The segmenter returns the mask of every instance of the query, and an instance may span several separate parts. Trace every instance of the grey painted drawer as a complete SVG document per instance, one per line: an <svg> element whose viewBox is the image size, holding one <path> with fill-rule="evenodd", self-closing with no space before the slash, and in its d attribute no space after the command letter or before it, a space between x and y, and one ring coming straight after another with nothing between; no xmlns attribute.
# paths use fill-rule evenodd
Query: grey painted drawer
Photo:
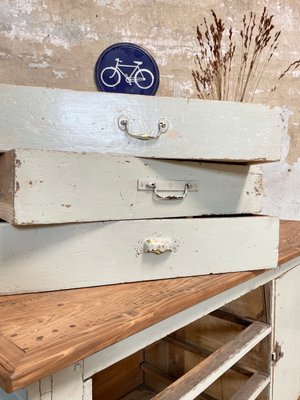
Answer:
<svg viewBox="0 0 300 400"><path fill-rule="evenodd" d="M262 105L230 102L172 98L73 91L68 90L2 85L0 89L0 152L14 148L29 148L76 151L89 151L155 158L212 160L225 161L270 161L279 159L281 137L284 127L280 108L269 108Z"/></svg>
<svg viewBox="0 0 300 400"><path fill-rule="evenodd" d="M89 153L85 154L54 151L26 150L16 150L0 155L0 218L15 224L39 224L153 218L179 217L185 216L243 214L257 213L261 210L262 178L261 170L259 166L232 165L194 162L154 160Z"/></svg>
<svg viewBox="0 0 300 400"><path fill-rule="evenodd" d="M0 223L0 294L53 290L128 282L217 273L272 268L277 267L279 226L277 218L267 217L229 217L227 218L188 218L89 223L34 227L15 227L6 223Z"/></svg>

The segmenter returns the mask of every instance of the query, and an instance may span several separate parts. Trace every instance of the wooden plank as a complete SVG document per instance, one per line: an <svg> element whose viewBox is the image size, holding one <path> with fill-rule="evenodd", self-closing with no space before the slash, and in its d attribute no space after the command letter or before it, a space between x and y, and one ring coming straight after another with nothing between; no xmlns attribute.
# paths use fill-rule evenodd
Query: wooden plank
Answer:
<svg viewBox="0 0 300 400"><path fill-rule="evenodd" d="M279 265L283 264L296 257L300 255L300 221L280 221L280 236L279 259Z"/></svg>
<svg viewBox="0 0 300 400"><path fill-rule="evenodd" d="M151 400L154 396L156 393L151 389L145 385L141 385L130 393L122 398L122 400Z"/></svg>
<svg viewBox="0 0 300 400"><path fill-rule="evenodd" d="M255 400L262 392L267 386L270 382L270 377L267 375L260 372L257 372L251 377L243 387L239 390L235 394L231 399L232 400Z"/></svg>
<svg viewBox="0 0 300 400"><path fill-rule="evenodd" d="M143 383L143 373L140 366L143 361L143 352L134 354L93 376L93 399L101 399L118 400L122 398L137 387Z"/></svg>
<svg viewBox="0 0 300 400"><path fill-rule="evenodd" d="M158 368L148 363L145 362L141 364L141 368L143 372L144 370L145 375L151 375L154 379L159 381L160 382L164 385L167 386L173 383L176 379L171 376Z"/></svg>
<svg viewBox="0 0 300 400"><path fill-rule="evenodd" d="M1 335L0 336L0 349L1 359L0 366L9 373L13 372L20 361L24 356L26 354L22 350L9 340Z"/></svg>
<svg viewBox="0 0 300 400"><path fill-rule="evenodd" d="M228 321L245 327L250 326L253 321L253 319L239 316L240 315L234 314L234 313L218 309L220 310L216 310L213 312L209 314L212 316L218 318L222 320Z"/></svg>
<svg viewBox="0 0 300 400"><path fill-rule="evenodd" d="M279 224L278 219L271 217L200 218L126 221L84 224L77 224L23 228L14 227L0 222L0 241L2 245L0 256L0 293L5 294L57 290L127 282L159 279L268 268L277 267ZM145 252L145 245L163 243L168 240L171 244L170 250L161 254Z"/></svg>
<svg viewBox="0 0 300 400"><path fill-rule="evenodd" d="M213 352L209 350L202 348L198 345L197 344L193 344L185 340L172 336L169 335L163 339L165 341L178 347L187 351L200 357L205 358L211 355ZM253 369L241 364L239 362L237 363L231 367L231 369L239 373L244 375L251 376L253 373Z"/></svg>
<svg viewBox="0 0 300 400"><path fill-rule="evenodd" d="M1 85L0 90L0 103L1 107L0 124L1 131L0 142L0 152L14 148L28 148L75 151L88 151L159 158L178 159L196 159L226 161L264 161L278 160L280 156L280 143L285 124L282 120L281 109L267 107L262 105L219 101L206 101L191 99L185 99L104 93L92 93L67 90L32 87ZM157 139L144 141L131 137L119 128L117 119L124 115L128 120L130 133L137 134L156 135L160 118L168 119L169 129Z"/></svg>
<svg viewBox="0 0 300 400"><path fill-rule="evenodd" d="M258 370L263 371L268 370L270 359L269 355L270 353L269 338L264 340L247 354L239 361L234 365L207 389L207 393L219 399L221 398L228 399L243 385L252 374ZM203 348L207 351L207 355L211 354L220 347L234 338L244 328L234 323L234 324L225 320L221 320L210 315L207 315L202 318L176 332L176 336L183 338L197 348L199 344ZM198 356L186 351L184 363L186 372L196 366L201 360ZM230 303L234 309L233 305L234 301ZM264 354L264 348L266 348L266 354ZM228 299L226 303L231 300Z"/></svg>
<svg viewBox="0 0 300 400"><path fill-rule="evenodd" d="M156 400L182 400L193 399L208 387L226 371L271 332L271 327L265 324L258 322L254 322L254 323L241 332L235 339L224 345L210 356L180 378L173 384L166 388L165 390L153 398Z"/></svg>
<svg viewBox="0 0 300 400"><path fill-rule="evenodd" d="M255 165L250 166L192 162L182 162L144 159L89 153L70 153L66 152L19 149L0 155L0 170L4 171L0 177L0 218L14 224L42 224L133 219L210 215L247 214L255 214L261 211L262 181L261 168ZM158 195L182 196L186 184L193 185L183 200L162 200L155 197L153 190L139 190L138 181L155 182ZM14 189L10 188L15 181Z"/></svg>

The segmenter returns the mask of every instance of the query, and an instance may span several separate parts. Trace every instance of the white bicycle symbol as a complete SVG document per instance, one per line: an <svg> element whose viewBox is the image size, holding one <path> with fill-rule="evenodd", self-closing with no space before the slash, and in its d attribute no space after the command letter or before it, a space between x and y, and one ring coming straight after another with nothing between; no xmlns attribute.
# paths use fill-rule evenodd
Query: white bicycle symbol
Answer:
<svg viewBox="0 0 300 400"><path fill-rule="evenodd" d="M122 60L115 58L116 63L115 66L107 67L103 69L100 76L103 84L108 87L115 87L120 83L122 75L124 77L126 82L130 85L134 83L141 89L149 89L153 85L154 81L154 77L153 73L149 70L145 68L140 68L140 65L144 62L134 61L133 62L134 65L128 65L122 64ZM125 68L125 70L132 69L130 75L122 71L122 68Z"/></svg>

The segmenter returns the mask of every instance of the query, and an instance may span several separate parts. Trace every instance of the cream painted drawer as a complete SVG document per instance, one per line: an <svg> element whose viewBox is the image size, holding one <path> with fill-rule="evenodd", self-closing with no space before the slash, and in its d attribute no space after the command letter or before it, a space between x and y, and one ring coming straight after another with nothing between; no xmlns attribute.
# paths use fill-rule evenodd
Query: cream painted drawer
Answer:
<svg viewBox="0 0 300 400"><path fill-rule="evenodd" d="M37 291L42 291L149 280L216 273L273 268L277 266L279 225L277 218L265 217L230 217L226 218L195 218L106 222L34 227L17 227L4 223L0 223L0 294Z"/></svg>
<svg viewBox="0 0 300 400"><path fill-rule="evenodd" d="M257 213L261 210L262 178L261 169L257 166L233 165L193 162L142 159L89 153L85 154L54 151L26 150L16 150L0 155L0 218L15 224L39 224L153 218L225 214L244 214Z"/></svg>
<svg viewBox="0 0 300 400"><path fill-rule="evenodd" d="M75 151L88 151L121 154L152 158L216 160L229 162L242 161L270 161L279 159L281 137L284 127L280 108L269 108L262 105L230 102L145 96L73 91L68 90L2 85L0 89L0 152L16 148L28 148Z"/></svg>

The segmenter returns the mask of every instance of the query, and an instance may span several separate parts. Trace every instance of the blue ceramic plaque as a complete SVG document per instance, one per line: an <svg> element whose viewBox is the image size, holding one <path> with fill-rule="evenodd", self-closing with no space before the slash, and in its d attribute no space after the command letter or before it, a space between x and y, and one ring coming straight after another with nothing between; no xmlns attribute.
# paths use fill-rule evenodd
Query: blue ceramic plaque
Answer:
<svg viewBox="0 0 300 400"><path fill-rule="evenodd" d="M97 87L100 91L108 92L137 94L148 95L155 95L159 85L159 71L156 62L150 54L139 46L129 43L118 43L107 48L100 56L95 67L95 79Z"/></svg>

